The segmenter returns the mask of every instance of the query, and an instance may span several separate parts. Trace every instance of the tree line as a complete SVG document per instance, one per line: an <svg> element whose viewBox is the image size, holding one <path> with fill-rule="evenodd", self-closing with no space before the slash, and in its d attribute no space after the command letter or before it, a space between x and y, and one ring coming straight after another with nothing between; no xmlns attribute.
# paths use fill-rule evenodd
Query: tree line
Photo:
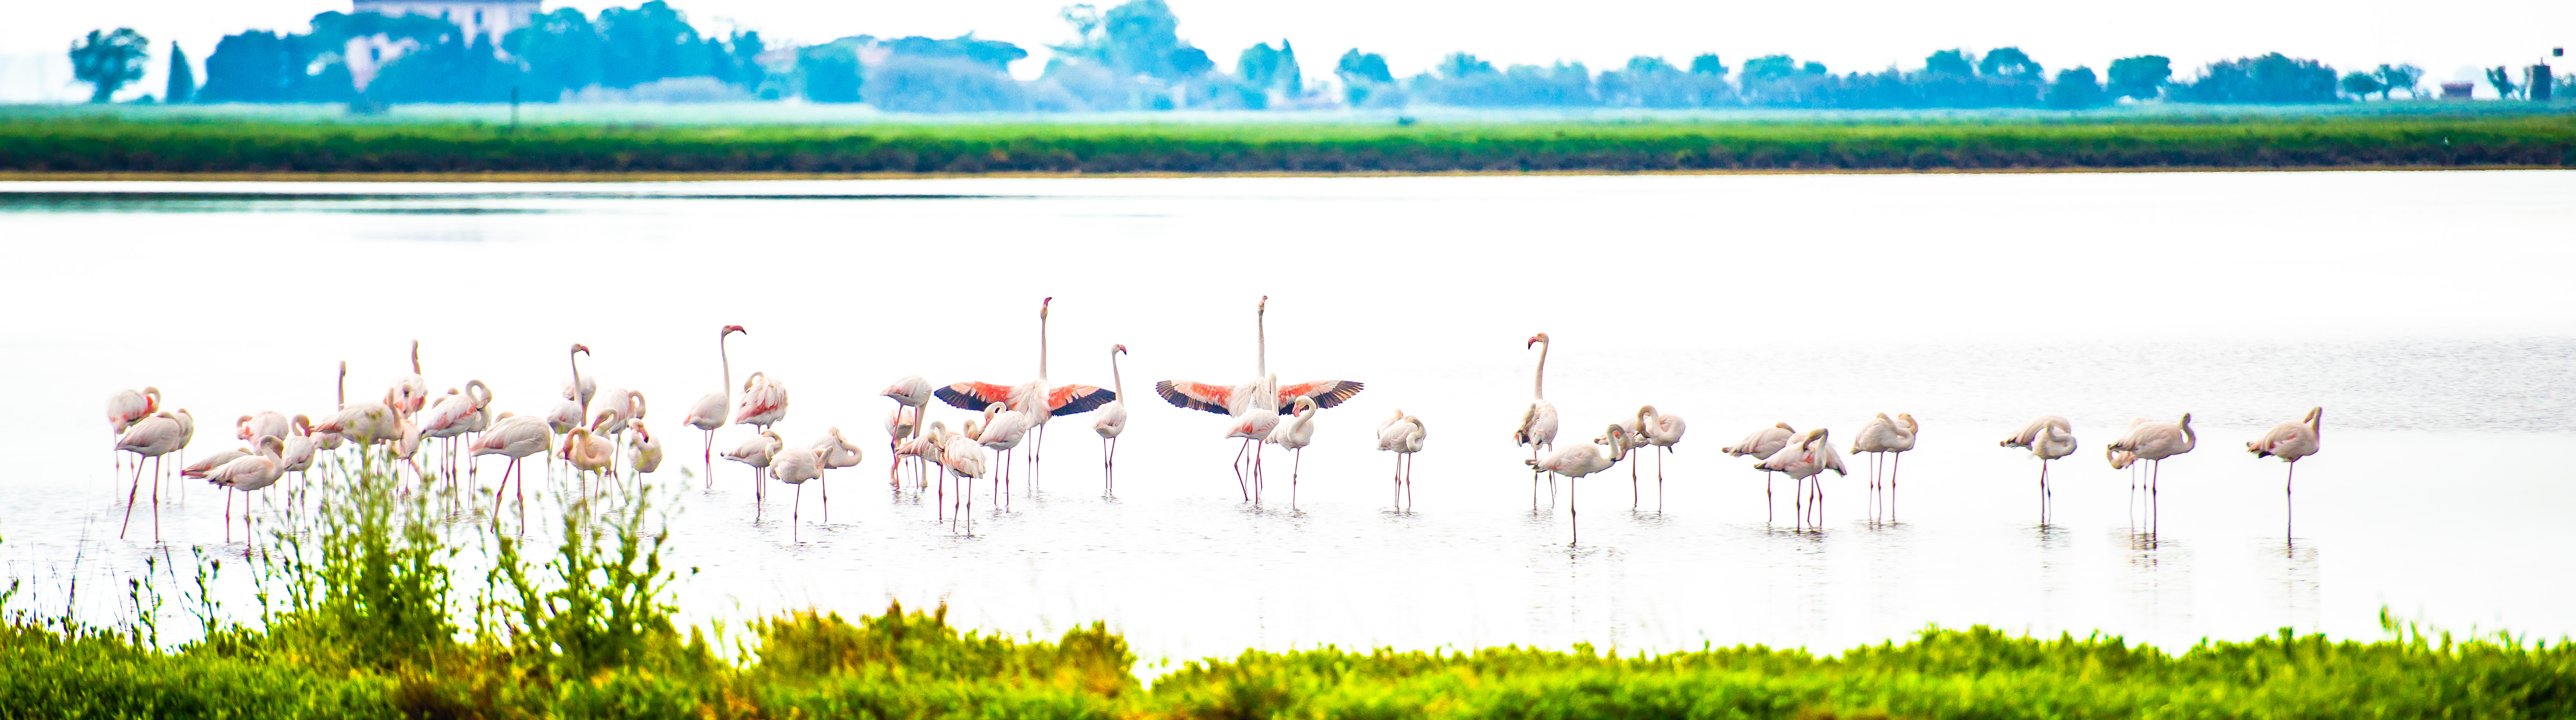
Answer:
<svg viewBox="0 0 2576 720"><path fill-rule="evenodd" d="M1131 0L1104 11L1085 3L1060 10L1074 38L1057 46L1037 81L1017 81L1007 68L1030 54L1015 44L967 35L953 38L854 36L802 47L771 46L756 31L704 36L665 0L652 0L633 8L557 9L495 41L440 18L324 12L303 32L248 31L224 37L207 58L202 88L177 44L171 45L167 102L347 102L357 106L422 102L566 101L588 99L699 101L800 99L825 103L863 103L898 112L1057 112L1179 109L1398 108L1419 104L1477 108L2092 108L2126 99L2202 103L2326 103L2424 95L2421 69L2399 63L2342 73L2322 62L2274 53L2209 63L2191 77L2179 77L2168 57L2145 55L2114 60L2100 72L2082 65L2052 71L2017 47L1933 51L1918 68L1834 73L1822 63L1778 55L1749 58L1736 69L1712 52L1677 61L1642 55L1598 73L1579 62L1500 66L1462 50L1407 78L1394 75L1381 55L1350 48L1337 57L1330 82L1305 78L1291 42L1258 43L1237 53L1230 69L1177 34L1178 18L1163 0ZM77 78L93 84L98 102L141 77L150 43L131 29L91 33L71 50ZM2501 97L2526 87L2501 66L2487 73Z"/></svg>

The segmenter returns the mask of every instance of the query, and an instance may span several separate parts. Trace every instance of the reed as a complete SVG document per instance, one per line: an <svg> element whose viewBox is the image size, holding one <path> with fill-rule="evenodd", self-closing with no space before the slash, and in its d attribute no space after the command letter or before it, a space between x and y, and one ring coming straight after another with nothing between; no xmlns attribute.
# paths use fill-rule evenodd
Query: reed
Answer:
<svg viewBox="0 0 2576 720"><path fill-rule="evenodd" d="M678 627L650 489L566 504L562 539L542 563L522 556L517 540L496 541L480 589L460 593L450 561L485 539L452 537L435 492L400 492L389 466L344 467L345 482L322 482L311 513L274 532L275 543L247 564L277 601L240 622L203 597L209 564L201 558L196 598L209 630L202 639L164 647L139 619L109 628L20 608L0 625L0 718L70 717L485 718L547 717L1582 718L1612 717L1865 718L2547 718L2576 716L2576 648L2498 634L2462 639L2382 618L2386 638L2357 642L2288 632L2241 641L2205 641L2177 654L2107 636L2036 638L1983 628L1923 630L1911 638L1824 654L1751 645L1654 654L1508 647L1461 651L1256 650L1186 663L1144 685L1133 672L1138 660L1121 636L1096 621L1051 640L963 631L947 623L945 606L924 611L893 604L874 617L799 611L750 622L738 639L719 626Z"/></svg>
<svg viewBox="0 0 2576 720"><path fill-rule="evenodd" d="M2562 166L2576 164L2576 115L2517 116L2129 117L2064 120L1766 121L1598 123L1424 123L1412 125L816 125L660 126L561 124L518 128L480 123L349 123L63 115L0 116L0 172L675 173L1264 173L1786 170L1888 170Z"/></svg>

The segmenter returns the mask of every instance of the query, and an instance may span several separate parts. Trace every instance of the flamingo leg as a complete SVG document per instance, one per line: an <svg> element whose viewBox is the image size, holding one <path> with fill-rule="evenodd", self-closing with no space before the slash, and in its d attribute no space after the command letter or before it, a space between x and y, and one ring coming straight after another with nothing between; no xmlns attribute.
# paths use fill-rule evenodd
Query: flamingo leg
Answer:
<svg viewBox="0 0 2576 720"><path fill-rule="evenodd" d="M161 472L161 462L160 457L154 456L154 473L156 481L152 498L155 542L161 540L161 533L159 519L159 511L158 491L161 484L160 480ZM141 461L138 457L137 469L140 470Z"/></svg>
<svg viewBox="0 0 2576 720"><path fill-rule="evenodd" d="M2295 476L2295 459L2288 464L2288 472L2285 478L2285 540L2294 537L2294 521L2295 507L2292 492Z"/></svg>
<svg viewBox="0 0 2576 720"><path fill-rule="evenodd" d="M1663 467L1665 451L1664 447L1658 445L1658 497L1659 503L1658 508L1660 513L1663 507L1664 492L1664 467Z"/></svg>
<svg viewBox="0 0 2576 720"><path fill-rule="evenodd" d="M1901 466L1902 453L1898 452L1892 459L1888 481L1888 510L1890 518L1893 519L1894 509L1896 502L1896 492L1897 476Z"/></svg>
<svg viewBox="0 0 2576 720"><path fill-rule="evenodd" d="M1768 470L1764 471L1765 483L1766 507L1766 524L1772 521L1774 514L1775 502L1772 491L1773 474Z"/></svg>
<svg viewBox="0 0 2576 720"><path fill-rule="evenodd" d="M705 484L705 489L712 490L712 472L711 467L713 434L714 430L705 430L705 443L703 447L702 468Z"/></svg>
<svg viewBox="0 0 2576 720"><path fill-rule="evenodd" d="M1234 463L1235 470L1238 475L1239 490L1242 494L1242 499L1248 502L1251 498L1250 490L1243 473L1243 459L1245 454L1249 449L1251 440L1246 438L1246 443L1240 448Z"/></svg>
<svg viewBox="0 0 2576 720"><path fill-rule="evenodd" d="M120 538L125 537L126 529L130 527L131 513L140 488L141 459L138 455L138 460L134 468L134 476L133 485L130 489L124 523L120 529Z"/></svg>
<svg viewBox="0 0 2576 720"><path fill-rule="evenodd" d="M1576 478L1569 478L1568 483L1567 501L1569 512L1569 521L1571 529L1571 535L1570 546L1579 545L1579 515L1576 502Z"/></svg>
<svg viewBox="0 0 2576 720"><path fill-rule="evenodd" d="M802 484L798 483L795 495L795 503L791 508L791 543L796 542L801 528L799 517L801 510L801 492Z"/></svg>
<svg viewBox="0 0 2576 720"><path fill-rule="evenodd" d="M1297 500L1298 477L1300 477L1302 462L1302 446L1294 451L1295 459L1292 463L1292 509L1296 508Z"/></svg>

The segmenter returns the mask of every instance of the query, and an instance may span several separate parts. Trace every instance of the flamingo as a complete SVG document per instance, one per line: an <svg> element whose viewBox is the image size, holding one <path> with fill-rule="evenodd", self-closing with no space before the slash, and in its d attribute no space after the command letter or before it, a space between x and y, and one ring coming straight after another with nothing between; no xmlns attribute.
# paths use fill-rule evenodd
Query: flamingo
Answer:
<svg viewBox="0 0 2576 720"><path fill-rule="evenodd" d="M367 446L400 440L404 433L403 422L393 404L394 397L388 395L384 402L370 402L347 405L312 426L316 431L337 434Z"/></svg>
<svg viewBox="0 0 2576 720"><path fill-rule="evenodd" d="M769 377L763 372L754 372L742 386L742 396L736 401L734 423L754 425L764 434L768 434L770 426L784 419L788 405L788 391L782 382ZM760 475L755 473L756 498L765 498L765 485L758 482Z"/></svg>
<svg viewBox="0 0 2576 720"><path fill-rule="evenodd" d="M1089 412L1117 398L1115 392L1088 385L1049 386L1047 323L1052 298L1042 299L1040 314L1040 346L1039 371L1036 379L1016 386L969 381L952 384L933 393L937 398L957 408L973 411L997 402L1007 403L1010 409L1025 415L1036 438L1028 461L1033 470L1043 476L1039 464L1043 441L1043 429L1053 417Z"/></svg>
<svg viewBox="0 0 2576 720"><path fill-rule="evenodd" d="M2028 445L2031 454L2042 461L2042 471L2039 478L2039 485L2042 496L2042 523L2046 522L2053 497L2053 493L2048 483L2048 462L2071 455L2078 447L2077 439L2073 434L2052 423L2036 423L2038 433L2031 438Z"/></svg>
<svg viewBox="0 0 2576 720"><path fill-rule="evenodd" d="M1378 436L1378 450L1396 452L1397 464L1395 479L1396 487L1397 511L1402 512L1409 506L1408 497L1411 484L1410 457L1423 449L1426 432L1423 422L1417 417L1404 413L1399 409L1394 417L1381 424Z"/></svg>
<svg viewBox="0 0 2576 720"><path fill-rule="evenodd" d="M1659 510L1662 504L1664 475L1663 467L1664 455L1672 451L1686 431L1686 423L1680 415L1658 412L1654 406L1646 405L1639 410L1640 439L1645 445L1656 448L1658 457L1658 484Z"/></svg>
<svg viewBox="0 0 2576 720"><path fill-rule="evenodd" d="M759 430L757 435L747 439L735 449L720 453L726 459L743 463L754 469L754 480L756 487L763 476L763 471L770 465L775 454L783 447L783 443L775 433L764 427ZM761 494L756 490L756 497Z"/></svg>
<svg viewBox="0 0 2576 720"><path fill-rule="evenodd" d="M626 423L634 436L627 446L626 458L629 471L637 475L656 472L664 456L662 444L658 439L651 436L644 423L640 418L629 418Z"/></svg>
<svg viewBox="0 0 2576 720"><path fill-rule="evenodd" d="M256 414L239 416L236 423L236 437L245 441L254 440L261 436L272 436L283 437L291 432L291 419L284 414L274 411L263 411Z"/></svg>
<svg viewBox="0 0 2576 720"><path fill-rule="evenodd" d="M2321 438L2321 407L2312 407L2301 421L2280 423L2256 440L2247 443L2247 450L2259 457L2280 457L2288 466L2288 473L2285 477L2285 504L2290 498L2298 460L2318 452Z"/></svg>
<svg viewBox="0 0 2576 720"><path fill-rule="evenodd" d="M997 473L1002 483L1007 483L1010 469L1009 454L1036 428L1030 416L1014 410L1008 410L1008 405L999 401L986 405L980 432L970 433L977 442L1002 454ZM996 490L997 498L1007 491L997 483Z"/></svg>
<svg viewBox="0 0 2576 720"><path fill-rule="evenodd" d="M615 445L604 437L594 434L589 427L576 427L567 436L559 453L577 472L604 473L611 469L616 453Z"/></svg>
<svg viewBox="0 0 2576 720"><path fill-rule="evenodd" d="M172 412L162 412L129 424L119 438L115 447L116 451L135 453L137 459L124 522L120 529L120 539L130 525L131 513L139 491L142 460L148 458L154 459L156 482L154 497L155 539L159 539L157 498L160 472L160 457L184 447L190 438L192 423L185 408Z"/></svg>
<svg viewBox="0 0 2576 720"><path fill-rule="evenodd" d="M421 372L419 357L419 340L411 341L411 374L396 378L389 391L389 395L392 399L388 404L393 406L403 415L407 417L422 410L429 398L427 386Z"/></svg>
<svg viewBox="0 0 2576 720"><path fill-rule="evenodd" d="M1297 484L1302 462L1302 450L1312 442L1314 433L1314 420L1317 404L1312 398L1301 396L1294 401L1292 419L1279 423L1268 436L1267 442L1279 445L1286 451L1292 452L1296 458L1292 463L1292 508L1295 507ZM1414 443L1419 444L1418 432Z"/></svg>
<svg viewBox="0 0 2576 720"><path fill-rule="evenodd" d="M292 418L292 433L282 437L281 460L285 463L284 472L306 472L315 465L318 453L318 445L312 436L309 416L300 414Z"/></svg>
<svg viewBox="0 0 2576 720"><path fill-rule="evenodd" d="M1915 444L1919 425L1909 413L1900 413L1892 420L1884 413L1880 413L1855 433L1851 452L1856 455L1864 452L1873 454L1871 486L1874 493L1879 489L1881 482L1880 465L1891 453L1896 456L1887 469L1885 483L1890 499L1889 508L1892 515L1894 485L1897 469L1901 464L1902 453L1911 450Z"/></svg>
<svg viewBox="0 0 2576 720"><path fill-rule="evenodd" d="M482 411L491 401L492 396L489 387L479 380L469 380L462 393L452 393L443 397L418 421L424 438L448 439L451 460L455 451L453 439L473 430ZM453 480L453 468L449 467L450 476Z"/></svg>
<svg viewBox="0 0 2576 720"><path fill-rule="evenodd" d="M848 441L837 427L828 427L824 435L808 446L818 453L821 461L825 514L825 522L828 523L828 470L859 465L863 457L860 447Z"/></svg>
<svg viewBox="0 0 2576 720"><path fill-rule="evenodd" d="M1780 472L1800 483L1801 500L1813 500L1809 508L1801 508L1799 522L1802 528L1812 512L1819 528L1822 522L1821 504L1823 497L1820 473L1827 470L1848 476L1842 460L1829 441L1829 431L1823 427L1807 432L1799 443L1774 454L1759 467ZM1817 480L1811 490L1805 483L1811 478Z"/></svg>
<svg viewBox="0 0 2576 720"><path fill-rule="evenodd" d="M791 541L796 537L796 529L800 527L801 499L802 483L822 477L825 462L822 451L808 447L780 448L770 461L769 468L772 477L797 488L795 504L791 509Z"/></svg>
<svg viewBox="0 0 2576 720"><path fill-rule="evenodd" d="M1573 531L1571 544L1579 544L1579 520L1574 501L1573 480L1609 469L1614 463L1614 456L1606 453L1599 446L1592 444L1578 444L1555 452L1543 460L1525 461L1535 469L1563 476L1569 479L1568 498L1569 518ZM1607 426L1605 438L1617 438L1627 431L1617 424Z"/></svg>
<svg viewBox="0 0 2576 720"><path fill-rule="evenodd" d="M1250 450L1251 484L1245 491L1248 499L1258 499L1262 494L1261 464L1263 445L1270 433L1279 423L1279 414L1261 402L1256 402L1230 417L1227 438L1242 438L1245 442L1237 457L1237 468L1240 488L1243 479L1241 474L1245 450ZM1266 399L1275 396L1276 374L1271 374L1253 392L1254 397Z"/></svg>
<svg viewBox="0 0 2576 720"><path fill-rule="evenodd" d="M592 353L589 347L575 342L570 348L568 355L574 379L568 382L562 392L562 401L545 417L551 429L556 434L567 434L571 429L581 426L589 417L587 407L596 387L595 380L581 373L578 364L578 356Z"/></svg>
<svg viewBox="0 0 2576 720"><path fill-rule="evenodd" d="M182 478L205 479L214 469L219 468L233 460L253 454L248 448L236 448L215 453L196 462L183 467L180 472Z"/></svg>
<svg viewBox="0 0 2576 720"><path fill-rule="evenodd" d="M2033 419L2014 434L1999 442L1999 446L2006 447L2029 448L2034 440L2047 428L2052 428L2059 433L2071 433L2071 424L2065 417L2057 415L2044 415Z"/></svg>
<svg viewBox="0 0 2576 720"><path fill-rule="evenodd" d="M732 384L730 379L729 352L725 343L731 334L748 332L740 325L727 325L720 328L719 345L723 383L716 392L708 393L697 400L683 422L705 432L702 472L706 475L707 488L712 488L713 433L724 424L731 401Z"/></svg>
<svg viewBox="0 0 2576 720"><path fill-rule="evenodd" d="M898 380L884 389L881 394L897 402L897 408L888 417L887 428L890 438L890 448L898 450L908 441L920 438L923 430L928 401L933 399L933 388L926 379L919 375L909 375ZM900 487L899 473L902 462L908 457L927 464L933 457L917 453L895 452L889 468L890 483Z"/></svg>
<svg viewBox="0 0 2576 720"><path fill-rule="evenodd" d="M912 406L897 404L889 413L885 421L885 430L889 436L889 450L895 451L915 436L920 426L918 410ZM899 472L906 457L917 457L894 451L889 467L889 486L900 488L901 484Z"/></svg>
<svg viewBox="0 0 2576 720"><path fill-rule="evenodd" d="M613 445L622 445L624 433L628 426L627 420L644 418L646 403L640 392L619 388L606 391L594 400L596 406L589 426L593 434L608 437ZM612 453L610 474L615 475L615 457Z"/></svg>
<svg viewBox="0 0 2576 720"><path fill-rule="evenodd" d="M1559 427L1559 417L1555 406L1543 397L1544 368L1551 341L1548 333L1540 332L1530 337L1524 347L1537 346L1541 351L1534 374L1533 398L1513 436L1516 445L1528 445L1532 452L1533 510L1537 508L1537 480L1545 472L1536 465L1542 447L1551 449Z"/></svg>
<svg viewBox="0 0 2576 720"><path fill-rule="evenodd" d="M1797 434L1793 428L1783 421L1772 426L1754 431L1736 445L1721 448L1720 452L1736 457L1753 456L1759 461L1767 460L1789 444ZM1771 507L1773 500L1771 479L1773 472L1758 462L1756 468L1764 471L1766 482L1766 523L1772 518Z"/></svg>
<svg viewBox="0 0 2576 720"><path fill-rule="evenodd" d="M1119 371L1118 356L1129 352L1124 344L1114 344L1110 354L1114 388L1113 399L1101 406L1092 428L1103 440L1104 476L1104 493L1114 493L1114 462L1115 442L1126 426L1128 412L1124 405L1123 375Z"/></svg>
<svg viewBox="0 0 2576 720"><path fill-rule="evenodd" d="M1614 464L1628 459L1632 451L1644 443L1642 432L1645 423L1643 413L1616 423L1623 431L1616 436L1606 435L1594 438L1593 443L1605 445L1611 450ZM1632 474L1632 511L1641 503L1640 479L1634 463L1630 463Z"/></svg>
<svg viewBox="0 0 2576 720"><path fill-rule="evenodd" d="M314 431L309 433L320 450L337 450L343 443L345 439L340 433ZM347 362L341 360L338 364L338 378L335 384L335 411L346 407L345 384Z"/></svg>
<svg viewBox="0 0 2576 720"><path fill-rule="evenodd" d="M2152 499L2159 488L2161 460L2189 452L2196 446L2196 434L2189 426L2191 415L2185 412L2177 423L2152 422L2136 423L2127 435L2107 446L2109 450L2131 452L2139 459L2150 462L2149 491Z"/></svg>
<svg viewBox="0 0 2576 720"><path fill-rule="evenodd" d="M284 463L281 458L284 442L276 436L260 436L255 442L257 454L241 456L207 472L205 477L210 483L245 493L265 488L275 483L284 473ZM246 540L250 535L250 509L245 496L244 513ZM228 528L230 511L230 500L228 495L225 522Z"/></svg>
<svg viewBox="0 0 2576 720"><path fill-rule="evenodd" d="M505 412L496 420L491 429L477 438L470 449L473 457L499 453L509 458L509 464L503 469L502 486L508 486L514 470L522 476L519 499L524 506L524 487L522 459L529 456L550 451L553 432L544 419L530 416L518 416ZM497 518L501 500L500 488L496 488L493 514Z"/></svg>
<svg viewBox="0 0 2576 720"><path fill-rule="evenodd" d="M962 483L961 497L966 510L956 516L965 518L965 533L972 536L972 480L988 477L989 471L989 456L984 447L965 434L947 430L942 423L934 422L931 427L939 451L938 463Z"/></svg>
<svg viewBox="0 0 2576 720"><path fill-rule="evenodd" d="M1234 431L1245 429L1243 416L1256 409L1281 416L1290 412L1281 408L1300 396L1314 398L1319 408L1333 408L1364 390L1364 383L1341 380L1318 380L1282 387L1277 385L1276 376L1266 370L1266 295L1256 306L1256 373L1253 380L1239 385L1225 386L1182 380L1158 381L1156 393L1175 407L1209 412L1236 418L1229 426L1228 438L1244 437ZM1265 426L1245 444L1248 450L1257 440L1266 438L1269 426ZM1239 450L1237 464L1243 455ZM1247 489L1245 499L1252 496Z"/></svg>
<svg viewBox="0 0 2576 720"><path fill-rule="evenodd" d="M130 389L120 389L111 393L106 405L106 416L111 429L111 438L119 438L134 424L158 412L162 394L156 387L145 387L140 392ZM112 451L112 457L121 464L122 451ZM115 468L118 474L123 474L120 465Z"/></svg>

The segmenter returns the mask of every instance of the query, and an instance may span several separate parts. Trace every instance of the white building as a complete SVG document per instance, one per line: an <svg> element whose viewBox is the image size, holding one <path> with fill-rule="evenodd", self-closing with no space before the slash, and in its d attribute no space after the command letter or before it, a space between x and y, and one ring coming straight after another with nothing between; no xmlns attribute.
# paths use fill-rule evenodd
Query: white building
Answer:
<svg viewBox="0 0 2576 720"><path fill-rule="evenodd" d="M488 42L497 49L508 33L531 24L542 0L354 0L354 13L371 13L388 16L414 16L435 17L450 22L462 29L470 42ZM373 36L349 39L344 50L344 59L357 90L364 91L382 66L417 48L417 43L408 39L397 41L382 33Z"/></svg>

